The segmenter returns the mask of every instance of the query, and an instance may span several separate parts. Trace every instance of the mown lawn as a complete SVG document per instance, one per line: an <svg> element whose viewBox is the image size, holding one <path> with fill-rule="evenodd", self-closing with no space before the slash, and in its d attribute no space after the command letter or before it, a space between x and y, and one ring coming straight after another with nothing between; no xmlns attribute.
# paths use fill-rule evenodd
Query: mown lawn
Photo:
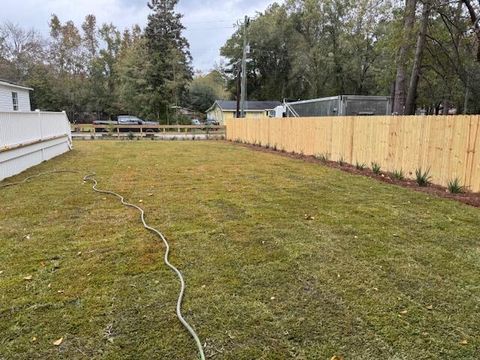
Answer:
<svg viewBox="0 0 480 360"><path fill-rule="evenodd" d="M56 169L76 169L82 172L97 171L100 187L118 191L137 204L141 199L150 223L166 232L173 248L171 260L183 271L188 285L183 312L206 344L206 352L209 359L329 359L336 355L349 359L476 359L480 357L480 210L325 167L220 142L133 142L76 142L74 151L8 180L18 180L41 171ZM173 273L162 264L163 246L139 225L137 212L122 207L116 199L94 193L75 173L41 177L19 187L0 189L0 359L197 359L194 344L173 313L179 284ZM63 336L60 347L52 343Z"/></svg>

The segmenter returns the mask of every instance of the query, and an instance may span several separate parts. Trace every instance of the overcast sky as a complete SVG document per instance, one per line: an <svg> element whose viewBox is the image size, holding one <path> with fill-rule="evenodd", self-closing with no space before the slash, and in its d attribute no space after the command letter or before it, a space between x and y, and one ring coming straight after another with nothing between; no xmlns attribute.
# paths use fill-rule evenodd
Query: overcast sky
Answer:
<svg viewBox="0 0 480 360"><path fill-rule="evenodd" d="M56 13L62 21L73 20L79 27L87 13L96 15L98 23L111 22L121 29L128 27L136 23L144 27L148 16L147 0L83 0L79 1L67 0L20 0L14 1L0 0L0 22L11 21L27 28L34 28L47 35L50 15ZM194 68L207 72L220 58L219 49L234 31L233 24L246 15L254 16L256 12L264 10L274 0L180 0L178 11L184 14L184 24L187 28L185 34L190 43Z"/></svg>

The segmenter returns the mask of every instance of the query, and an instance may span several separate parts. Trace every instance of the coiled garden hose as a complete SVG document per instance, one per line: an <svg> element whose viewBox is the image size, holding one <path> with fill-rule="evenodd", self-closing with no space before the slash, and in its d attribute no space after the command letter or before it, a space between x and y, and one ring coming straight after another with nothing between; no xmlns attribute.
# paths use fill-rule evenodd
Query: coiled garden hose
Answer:
<svg viewBox="0 0 480 360"><path fill-rule="evenodd" d="M180 289L176 306L176 314L179 320L190 334L194 340L198 349L198 352L201 360L205 360L205 356L202 344L198 336L193 328L184 318L181 310L185 289L185 282L182 273L175 266L170 263L169 258L170 247L168 242L164 235L158 230L148 225L145 220L145 212L141 207L127 202L121 195L112 191L99 189L97 187L98 183L94 176L97 174L93 173L83 177L83 181L93 183L92 188L95 192L110 195L117 197L124 206L130 207L136 209L140 212L140 217L144 228L156 234L162 241L165 247L164 262L170 269L174 271L180 281ZM79 171L73 170L52 170L54 171L43 172L26 178L21 181L13 183L0 184L0 188L3 188L22 184L34 178L50 174L65 173L79 173Z"/></svg>

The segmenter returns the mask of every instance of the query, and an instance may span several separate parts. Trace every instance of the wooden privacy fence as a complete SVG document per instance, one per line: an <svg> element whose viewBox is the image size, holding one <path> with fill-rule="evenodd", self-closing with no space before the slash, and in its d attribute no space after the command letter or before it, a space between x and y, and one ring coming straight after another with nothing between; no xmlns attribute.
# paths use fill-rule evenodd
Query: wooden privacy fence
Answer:
<svg viewBox="0 0 480 360"><path fill-rule="evenodd" d="M454 178L458 178L464 186L475 192L480 191L480 116L386 116L356 117L277 118L247 119L227 120L227 140L243 141L253 144L267 145L290 152L302 153L306 155L328 155L331 160L337 161L341 159L351 164L364 163L369 166L373 162L377 162L386 171L403 170L407 177L414 178L416 169L430 169L433 183L445 185Z"/></svg>

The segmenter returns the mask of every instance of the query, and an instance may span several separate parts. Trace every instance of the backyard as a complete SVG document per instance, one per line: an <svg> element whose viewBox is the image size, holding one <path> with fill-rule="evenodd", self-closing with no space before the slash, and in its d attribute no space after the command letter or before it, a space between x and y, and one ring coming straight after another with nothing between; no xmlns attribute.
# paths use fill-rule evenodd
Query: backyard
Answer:
<svg viewBox="0 0 480 360"><path fill-rule="evenodd" d="M74 150L6 181L17 181L41 171L73 168L82 174L51 174L15 187L0 189L0 359L197 359L195 344L174 315L179 281L163 263L163 245L140 225L137 212L123 207L115 198L93 192L90 185L82 182L83 175L95 170L100 188L113 190L145 208L148 222L165 233L172 247L171 261L183 271L187 285L184 314L200 336L208 359L357 359L471 359L480 357L480 244L479 239L480 209L311 163L267 153L224 142L172 141L100 141L74 143Z"/></svg>

